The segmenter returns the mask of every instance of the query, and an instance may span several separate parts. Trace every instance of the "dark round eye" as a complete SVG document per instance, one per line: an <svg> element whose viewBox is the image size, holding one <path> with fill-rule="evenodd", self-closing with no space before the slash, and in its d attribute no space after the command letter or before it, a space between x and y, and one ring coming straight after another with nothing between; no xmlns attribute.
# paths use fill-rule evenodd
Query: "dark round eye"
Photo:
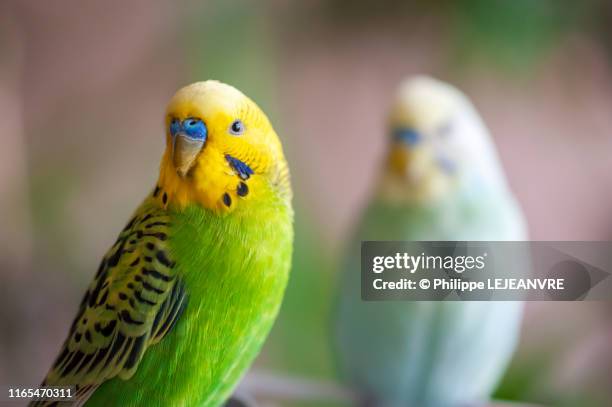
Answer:
<svg viewBox="0 0 612 407"><path fill-rule="evenodd" d="M239 135L243 133L244 131L244 125L241 120L236 120L231 124L230 129L230 133L235 135Z"/></svg>

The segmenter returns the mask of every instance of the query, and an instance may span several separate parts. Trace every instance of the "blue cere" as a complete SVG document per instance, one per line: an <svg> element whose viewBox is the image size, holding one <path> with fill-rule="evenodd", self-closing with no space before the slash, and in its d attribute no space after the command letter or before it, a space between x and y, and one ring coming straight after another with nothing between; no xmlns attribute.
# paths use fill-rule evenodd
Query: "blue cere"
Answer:
<svg viewBox="0 0 612 407"><path fill-rule="evenodd" d="M178 119L173 119L170 124L170 133L173 137L174 136L181 130L181 125Z"/></svg>
<svg viewBox="0 0 612 407"><path fill-rule="evenodd" d="M245 180L249 178L254 172L247 164L240 160L226 153L225 157L228 162L233 169L237 172L241 179Z"/></svg>
<svg viewBox="0 0 612 407"><path fill-rule="evenodd" d="M182 124L183 131L191 138L197 140L206 140L207 134L207 128L203 121L199 119L195 118L188 118L183 121Z"/></svg>
<svg viewBox="0 0 612 407"><path fill-rule="evenodd" d="M409 128L399 128L394 131L394 138L399 141L403 142L411 146L418 144L422 140L422 136L414 130Z"/></svg>
<svg viewBox="0 0 612 407"><path fill-rule="evenodd" d="M205 141L207 137L207 127L201 119L195 118L187 118L182 123L177 119L173 119L170 124L170 132L172 136L176 136L178 133L182 132L192 139L195 140Z"/></svg>

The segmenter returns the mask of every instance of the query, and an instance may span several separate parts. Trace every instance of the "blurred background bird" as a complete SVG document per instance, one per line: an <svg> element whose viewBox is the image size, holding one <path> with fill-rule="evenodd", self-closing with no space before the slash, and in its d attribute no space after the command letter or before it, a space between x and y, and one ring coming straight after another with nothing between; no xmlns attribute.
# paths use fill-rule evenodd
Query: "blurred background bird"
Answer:
<svg viewBox="0 0 612 407"><path fill-rule="evenodd" d="M527 238L525 220L507 185L491 138L471 103L461 92L447 84L423 75L405 80L399 87L389 118L389 149L371 198L356 228L338 285L340 291L335 326L335 342L342 374L370 401L382 406L460 406L487 400L500 380L516 346L521 322L522 302L362 302L360 291L359 241L371 240L420 241L490 240L523 240Z"/></svg>
<svg viewBox="0 0 612 407"><path fill-rule="evenodd" d="M104 258L86 294L59 355L43 383L48 386L76 386L76 403L92 405L187 405L218 406L227 398L258 353L278 313L287 281L292 251L293 223L288 167L278 138L266 116L256 104L235 88L216 81L194 83L179 90L169 103L166 115L166 149L161 161L159 178L153 191L143 202Z"/></svg>

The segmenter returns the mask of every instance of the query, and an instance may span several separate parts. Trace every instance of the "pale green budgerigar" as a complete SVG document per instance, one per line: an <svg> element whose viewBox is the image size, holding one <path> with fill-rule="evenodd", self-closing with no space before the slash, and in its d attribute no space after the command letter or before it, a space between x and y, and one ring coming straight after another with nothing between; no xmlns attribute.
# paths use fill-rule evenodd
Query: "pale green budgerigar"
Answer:
<svg viewBox="0 0 612 407"><path fill-rule="evenodd" d="M363 302L360 290L360 242L367 240L405 241L526 240L526 227L522 214L508 187L493 144L488 132L471 103L461 92L449 85L427 77L415 77L401 84L390 115L390 146L372 196L357 226L341 277L339 300L335 324L335 343L342 375L376 405L432 407L463 406L488 399L502 376L517 344L522 316L522 302Z"/></svg>

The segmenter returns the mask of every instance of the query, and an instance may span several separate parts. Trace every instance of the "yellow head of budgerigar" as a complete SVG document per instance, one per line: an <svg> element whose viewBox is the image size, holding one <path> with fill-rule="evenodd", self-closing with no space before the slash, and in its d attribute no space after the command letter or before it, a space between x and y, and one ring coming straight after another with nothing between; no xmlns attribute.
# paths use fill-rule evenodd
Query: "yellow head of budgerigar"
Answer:
<svg viewBox="0 0 612 407"><path fill-rule="evenodd" d="M426 76L418 76L406 80L400 85L390 113L389 124L390 141L382 181L383 192L392 199L434 202L449 196L469 176L477 175L483 179L497 177L499 172L495 153L486 129L469 100L458 90L450 85Z"/></svg>
<svg viewBox="0 0 612 407"><path fill-rule="evenodd" d="M216 81L209 80L192 84L180 89L169 102L165 118L166 136L166 148L161 165L159 182L154 195L159 195L163 204L182 208L194 203L216 212L228 212L252 202L257 202L258 198L272 194L281 199L290 199L288 171L281 144L267 117L254 102L232 86Z"/></svg>

